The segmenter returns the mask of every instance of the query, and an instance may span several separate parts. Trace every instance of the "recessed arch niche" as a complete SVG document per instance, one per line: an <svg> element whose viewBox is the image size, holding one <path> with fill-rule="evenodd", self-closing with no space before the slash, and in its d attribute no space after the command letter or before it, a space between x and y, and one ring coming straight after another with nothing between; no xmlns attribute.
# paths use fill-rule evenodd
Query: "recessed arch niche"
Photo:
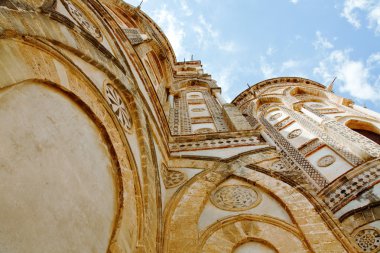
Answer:
<svg viewBox="0 0 380 253"><path fill-rule="evenodd" d="M56 88L30 81L0 90L0 138L2 142L0 149L0 175L2 182L0 189L0 241L1 249L9 253L34 252L107 252L116 220L118 209L118 185L116 177L117 173L108 141L98 123L68 96Z"/></svg>
<svg viewBox="0 0 380 253"><path fill-rule="evenodd" d="M369 122L362 120L355 119L351 119L347 121L346 121L345 125L354 131L358 133L375 142L380 145L380 129L373 124Z"/></svg>

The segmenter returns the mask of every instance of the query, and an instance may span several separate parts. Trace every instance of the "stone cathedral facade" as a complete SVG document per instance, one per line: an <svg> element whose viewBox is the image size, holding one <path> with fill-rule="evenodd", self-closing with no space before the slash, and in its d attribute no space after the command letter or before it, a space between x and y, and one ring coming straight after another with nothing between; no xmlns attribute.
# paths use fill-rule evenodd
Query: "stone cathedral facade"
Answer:
<svg viewBox="0 0 380 253"><path fill-rule="evenodd" d="M380 252L380 115L334 94L332 85L326 87L314 81L298 77L284 77L269 79L253 85L229 103L225 101L215 80L203 71L200 61L178 62L168 40L158 26L140 9L118 0L1 0L0 8L0 253L145 253L174 253L219 252L223 253L370 252Z"/></svg>

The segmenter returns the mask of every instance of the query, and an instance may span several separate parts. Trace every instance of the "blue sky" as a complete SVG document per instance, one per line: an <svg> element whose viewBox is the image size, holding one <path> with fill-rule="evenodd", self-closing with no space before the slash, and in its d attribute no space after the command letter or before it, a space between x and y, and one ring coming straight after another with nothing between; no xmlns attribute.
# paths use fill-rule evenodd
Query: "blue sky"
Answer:
<svg viewBox="0 0 380 253"><path fill-rule="evenodd" d="M179 61L185 59L190 60L192 54L195 60L201 60L206 72L212 75L221 87L226 98L231 100L247 87L247 82L251 85L263 80L279 76L301 76L328 85L336 75L334 91L339 95L353 99L358 105L365 105L373 110L380 111L380 0L213 0L144 0L141 9L154 19L164 31L171 43ZM137 6L141 0L126 0L130 4Z"/></svg>

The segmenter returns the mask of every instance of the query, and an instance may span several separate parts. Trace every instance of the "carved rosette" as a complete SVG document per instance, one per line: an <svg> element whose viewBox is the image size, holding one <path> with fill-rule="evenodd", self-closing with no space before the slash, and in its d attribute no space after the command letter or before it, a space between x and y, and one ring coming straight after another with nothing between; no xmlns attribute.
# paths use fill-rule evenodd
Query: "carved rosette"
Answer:
<svg viewBox="0 0 380 253"><path fill-rule="evenodd" d="M354 236L354 239L358 246L361 250L361 252L379 252L380 250L380 235L379 231L375 228L364 228L356 233Z"/></svg>
<svg viewBox="0 0 380 253"><path fill-rule="evenodd" d="M121 124L125 131L129 133L132 129L132 118L129 110L125 104L122 98L116 89L110 84L106 84L105 89L105 93L106 99L112 110L115 114L118 120Z"/></svg>
<svg viewBox="0 0 380 253"><path fill-rule="evenodd" d="M89 21L79 8L76 7L71 1L67 0L62 0L62 2L65 7L69 13L78 24L94 37L99 40L103 39L102 38L102 35L99 29Z"/></svg>
<svg viewBox="0 0 380 253"><path fill-rule="evenodd" d="M223 210L232 211L241 211L248 210L258 205L261 201L261 196L259 192L258 192L252 187L244 185L226 185L228 186L223 186L216 189L211 195L210 199L213 204L217 207Z"/></svg>

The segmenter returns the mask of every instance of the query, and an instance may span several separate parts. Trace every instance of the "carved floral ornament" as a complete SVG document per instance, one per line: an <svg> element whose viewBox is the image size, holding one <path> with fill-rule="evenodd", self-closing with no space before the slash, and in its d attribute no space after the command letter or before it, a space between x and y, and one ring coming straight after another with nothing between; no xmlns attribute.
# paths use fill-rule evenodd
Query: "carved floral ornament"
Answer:
<svg viewBox="0 0 380 253"><path fill-rule="evenodd" d="M67 0L62 0L62 2L65 7L69 13L80 26L82 27L89 33L94 37L100 40L102 39L102 35L99 29L89 21L79 8L76 7L71 1Z"/></svg>
<svg viewBox="0 0 380 253"><path fill-rule="evenodd" d="M245 185L225 185L227 186L222 186L216 189L211 195L210 199L213 204L217 207L223 210L232 211L242 211L251 209L261 203L261 194L252 187Z"/></svg>
<svg viewBox="0 0 380 253"><path fill-rule="evenodd" d="M379 252L380 248L380 233L378 229L370 227L368 227L358 231L354 236L354 239L358 246L361 250L361 252Z"/></svg>
<svg viewBox="0 0 380 253"><path fill-rule="evenodd" d="M317 165L320 167L327 167L333 164L336 160L334 156L330 155L327 155L322 157L318 160Z"/></svg>
<svg viewBox="0 0 380 253"><path fill-rule="evenodd" d="M105 86L105 93L106 99L112 110L115 114L118 120L126 132L127 130L128 134L132 129L132 119L131 114L128 108L125 104L121 96L118 92L111 84L107 83Z"/></svg>

